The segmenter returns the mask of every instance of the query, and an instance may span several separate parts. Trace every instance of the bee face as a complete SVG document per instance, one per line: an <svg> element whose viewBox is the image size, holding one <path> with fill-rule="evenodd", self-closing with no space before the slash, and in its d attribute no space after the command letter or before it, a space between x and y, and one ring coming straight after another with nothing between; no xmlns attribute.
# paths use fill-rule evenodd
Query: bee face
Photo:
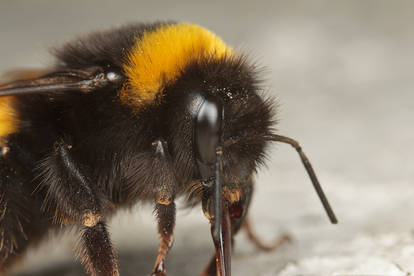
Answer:
<svg viewBox="0 0 414 276"><path fill-rule="evenodd" d="M167 85L161 100L162 109L166 112L164 117L169 146L172 157L176 166L176 172L182 181L182 186L189 187L188 183L197 183L197 186L191 186L190 193L199 195L197 202L201 199L205 215L211 220L214 216L214 180L216 153L216 147L221 145L223 173L221 190L224 200L228 203L230 215L233 221L242 221L247 211L252 188L252 176L262 162L265 152L265 148L269 141L266 137L270 134L273 123L271 103L262 99L260 83L256 75L256 70L242 57L231 56L217 60L207 59L196 62L186 67L181 76L174 84ZM241 226L236 223L236 228Z"/></svg>
<svg viewBox="0 0 414 276"><path fill-rule="evenodd" d="M195 121L206 98L221 104L223 111L221 125L214 130L220 137L220 141L223 151L223 162L225 183L233 183L235 187L240 183L247 181L263 161L266 146L268 141L266 137L271 133L273 122L273 108L270 102L263 100L260 94L262 90L255 69L244 57L227 56L220 59L205 59L194 63L185 68L181 76L175 83L166 86L160 105L165 116L163 119L171 153L177 164L177 171L182 171L182 175L185 182L200 180L206 181L200 174L200 164L196 162L197 146L194 141L197 135ZM206 141L201 148L208 155L206 159L215 160L215 147L219 141ZM200 138L208 139L209 135L199 134ZM207 105L203 107L208 109Z"/></svg>

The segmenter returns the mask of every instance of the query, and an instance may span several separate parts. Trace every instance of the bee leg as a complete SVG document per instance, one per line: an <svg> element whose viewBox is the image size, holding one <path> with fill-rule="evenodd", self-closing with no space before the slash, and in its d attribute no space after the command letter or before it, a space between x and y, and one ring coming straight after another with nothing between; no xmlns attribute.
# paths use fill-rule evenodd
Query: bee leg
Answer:
<svg viewBox="0 0 414 276"><path fill-rule="evenodd" d="M152 276L166 276L165 264L165 260L168 254L169 250L172 246L173 242L173 230L175 223L175 203L173 202L168 205L165 205L157 203L155 208L158 221L158 230L161 239L157 257L155 264L153 269Z"/></svg>
<svg viewBox="0 0 414 276"><path fill-rule="evenodd" d="M201 274L201 276L216 276L217 274L217 257L215 253L211 258L209 262ZM232 234L231 239L231 244L232 246L231 250L233 250L234 246L234 234Z"/></svg>
<svg viewBox="0 0 414 276"><path fill-rule="evenodd" d="M230 219L231 231L231 238L232 251L234 248L234 237L239 231L244 223L246 216L248 212L252 197L254 188L254 183L252 179L244 183L242 197L236 199L226 193L222 196L229 201L229 208L228 210ZM211 258L208 264L205 268L201 274L201 276L217 276L217 266L216 253Z"/></svg>
<svg viewBox="0 0 414 276"><path fill-rule="evenodd" d="M117 258L116 254L111 244L109 234L106 228L105 223L101 221L92 227L83 227L81 239L80 250L79 254L87 272L92 276L119 276L119 272Z"/></svg>
<svg viewBox="0 0 414 276"><path fill-rule="evenodd" d="M257 235L254 232L250 223L250 221L248 218L244 221L243 228L245 230L249 240L259 249L262 251L269 252L273 251L277 249L282 245L287 242L291 242L291 237L287 234L283 234L279 236L276 240L271 243L268 244L259 239Z"/></svg>
<svg viewBox="0 0 414 276"><path fill-rule="evenodd" d="M32 239L39 239L46 230L46 223L41 223L35 213L31 208L36 209L36 201L30 197L30 191L27 187L30 180L30 175L17 164L12 163L9 158L4 156L0 158L0 275L6 275L7 271L19 261Z"/></svg>
<svg viewBox="0 0 414 276"><path fill-rule="evenodd" d="M286 242L290 242L292 240L288 234L283 234L276 238L276 240L268 244L262 241L254 232L252 225L251 225L249 217L246 217L247 213L253 194L254 188L254 184L253 180L252 180L245 184L247 184L244 189L246 196L245 200L243 205L245 210L242 219L238 220L238 223L234 225L235 227L235 233L241 229L245 231L249 240L260 250L266 252L270 252L277 249Z"/></svg>
<svg viewBox="0 0 414 276"><path fill-rule="evenodd" d="M217 274L216 256L215 253L210 259L209 263L203 271L201 275L202 276L216 276Z"/></svg>
<svg viewBox="0 0 414 276"><path fill-rule="evenodd" d="M167 143L161 140L157 140L152 144L155 149L154 168L159 168L162 173L161 173L159 181L160 185L157 187L156 196L155 212L158 223L158 231L161 239L157 257L152 274L154 276L166 276L165 264L165 260L173 243L173 231L175 224L176 207L174 202L176 181L171 164L171 160L167 150Z"/></svg>
<svg viewBox="0 0 414 276"><path fill-rule="evenodd" d="M46 209L55 207L55 221L60 224L71 223L83 225L80 247L80 254L81 260L90 276L119 276L117 258L110 241L109 235L102 217L103 204L105 199L98 187L92 185L93 181L88 175L85 167L75 161L74 149L71 144L60 140L55 146L55 151L45 158L39 167L42 184L47 190L47 197L44 203Z"/></svg>
<svg viewBox="0 0 414 276"><path fill-rule="evenodd" d="M27 222L24 220L28 217L21 217L27 213L23 207L19 206L17 201L16 203L14 198L7 198L7 196L19 196L17 195L11 195L16 189L8 183L1 183L0 186L0 275L6 274L6 271L10 269L20 258L19 257L26 247L28 243L27 241L28 237L26 233L27 231ZM9 191L2 191L2 186L6 186Z"/></svg>
<svg viewBox="0 0 414 276"><path fill-rule="evenodd" d="M104 198L98 187L93 187L91 179L88 175L86 169L76 162L73 153L74 150L71 144L61 140L55 144L55 150L50 154L40 163L39 172L41 179L41 187L47 190L47 196L43 204L43 208L54 211L54 217L55 223L61 224L74 223L80 223L85 226L89 227L93 227L101 220Z"/></svg>

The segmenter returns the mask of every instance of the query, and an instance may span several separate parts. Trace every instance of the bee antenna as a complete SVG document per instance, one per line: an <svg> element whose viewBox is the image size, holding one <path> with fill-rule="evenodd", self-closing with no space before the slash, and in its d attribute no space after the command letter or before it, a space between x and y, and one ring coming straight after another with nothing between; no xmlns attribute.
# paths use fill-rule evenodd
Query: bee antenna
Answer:
<svg viewBox="0 0 414 276"><path fill-rule="evenodd" d="M302 150L302 149L298 142L291 138L274 134L270 135L270 140L289 144L296 149L307 172L317 193L326 212L332 224L337 224L337 219L324 193L319 182L311 164L309 160Z"/></svg>

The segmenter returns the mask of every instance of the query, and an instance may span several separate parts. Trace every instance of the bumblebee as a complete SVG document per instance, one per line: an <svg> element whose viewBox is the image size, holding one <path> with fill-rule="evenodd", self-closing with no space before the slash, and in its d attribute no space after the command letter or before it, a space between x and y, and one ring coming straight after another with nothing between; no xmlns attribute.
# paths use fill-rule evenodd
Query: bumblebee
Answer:
<svg viewBox="0 0 414 276"><path fill-rule="evenodd" d="M172 244L176 210L175 199L185 196L192 204L199 203L210 224L216 252L202 275L230 276L231 243L233 237L245 224L252 240L265 249L253 235L245 219L251 199L254 185L253 175L264 162L267 147L273 142L289 143L297 150L332 222L336 224L336 219L322 191L311 165L296 141L274 133L275 104L263 96L258 69L246 57L227 45L213 33L195 24L170 22L157 22L152 24L133 24L75 39L54 50L56 64L46 71L21 74L13 81L0 86L0 270L6 272L27 247L39 241L52 229L67 225L79 226L81 260L89 275L110 276L119 275L117 258L106 227L107 221L117 210L130 207L141 202L151 202L154 206L160 238L160 245L152 275L166 275L164 261Z"/></svg>

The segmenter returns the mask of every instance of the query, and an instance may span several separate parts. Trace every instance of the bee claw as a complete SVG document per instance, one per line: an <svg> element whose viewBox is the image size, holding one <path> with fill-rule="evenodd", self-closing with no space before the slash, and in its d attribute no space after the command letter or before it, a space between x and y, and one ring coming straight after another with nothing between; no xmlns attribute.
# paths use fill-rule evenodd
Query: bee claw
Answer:
<svg viewBox="0 0 414 276"><path fill-rule="evenodd" d="M164 268L158 267L152 272L151 276L166 276L166 272ZM161 270L158 270L159 269Z"/></svg>

